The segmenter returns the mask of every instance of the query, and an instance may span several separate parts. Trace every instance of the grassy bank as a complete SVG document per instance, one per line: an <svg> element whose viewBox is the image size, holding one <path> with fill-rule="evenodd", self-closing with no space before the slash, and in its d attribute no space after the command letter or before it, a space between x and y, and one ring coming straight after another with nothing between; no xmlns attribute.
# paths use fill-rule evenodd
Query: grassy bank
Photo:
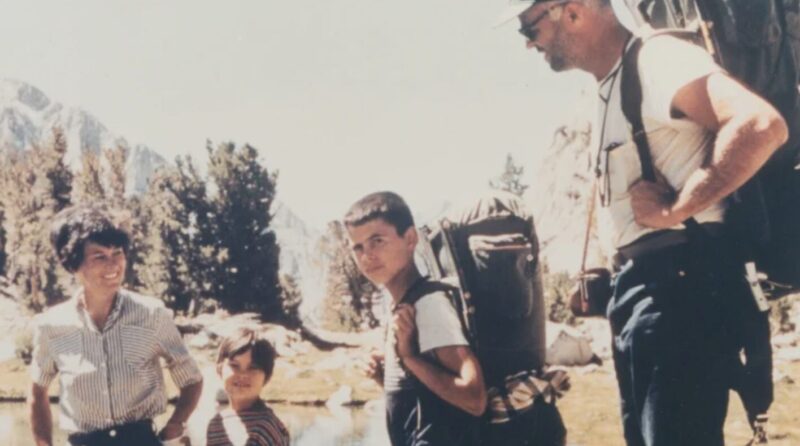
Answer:
<svg viewBox="0 0 800 446"><path fill-rule="evenodd" d="M293 404L313 405L322 404L344 384L352 388L351 400L357 403L380 397L380 388L361 376L356 359L363 353L356 351L343 354L333 363L326 364L334 355L316 350L293 358L281 358L278 362L273 380L266 388L263 395L265 399ZM575 369L571 374L573 386L559 405L568 428L570 444L585 446L611 446L623 444L618 411L618 400L612 364L608 364L590 373L581 374ZM769 433L771 446L794 446L800 444L800 393L798 385L789 378L782 378L776 384L775 402L770 413ZM29 384L26 366L19 359L0 363L0 398L21 401ZM727 423L725 428L728 445L744 445L751 437L744 412L738 399L732 394ZM800 362L776 364L779 374L788 377L800 377ZM200 363L210 366L211 351L197 353ZM175 394L174 386L168 381L171 395ZM58 388L54 386L51 393L55 395Z"/></svg>
<svg viewBox="0 0 800 446"><path fill-rule="evenodd" d="M380 397L381 389L373 382L363 376L359 367L359 360L367 355L356 349L340 350L337 355L317 350L290 358L279 358L271 381L265 388L262 395L267 401L303 405L324 405L330 396L346 385L353 390L349 399L353 405L360 405L366 402ZM0 363L0 401L13 402L20 402L24 400L30 384L27 367L22 360L16 358ZM201 368L214 368L215 350L201 350L192 352ZM177 394L177 389L168 377L166 381L169 396L174 398ZM58 384L56 380L49 390L53 398L58 395ZM165 369L165 376L170 376Z"/></svg>

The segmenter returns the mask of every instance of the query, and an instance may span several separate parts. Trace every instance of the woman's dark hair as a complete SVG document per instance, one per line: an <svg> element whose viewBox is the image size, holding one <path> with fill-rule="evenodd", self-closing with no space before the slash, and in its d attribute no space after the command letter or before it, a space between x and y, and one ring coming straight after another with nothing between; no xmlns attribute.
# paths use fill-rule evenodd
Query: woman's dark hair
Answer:
<svg viewBox="0 0 800 446"><path fill-rule="evenodd" d="M112 221L111 212L104 207L95 205L79 205L62 210L56 215L51 226L50 239L58 259L62 266L69 272L74 272L78 270L84 259L84 247L87 242L92 242L107 247L118 247L123 249L127 255L130 243L130 238L127 232Z"/></svg>

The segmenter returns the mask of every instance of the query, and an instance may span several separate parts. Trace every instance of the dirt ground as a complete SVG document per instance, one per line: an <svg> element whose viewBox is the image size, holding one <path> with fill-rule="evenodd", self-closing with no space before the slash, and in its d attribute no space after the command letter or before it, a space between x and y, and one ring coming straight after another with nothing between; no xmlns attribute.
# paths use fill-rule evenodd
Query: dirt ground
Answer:
<svg viewBox="0 0 800 446"><path fill-rule="evenodd" d="M344 386L350 387L349 398L357 404L380 397L380 388L360 374L359 363L367 354L355 348L332 352L313 351L293 358L283 358L278 361L274 377L262 394L267 400L307 404L321 404ZM603 366L587 373L585 369L571 369L572 388L559 403L568 431L568 444L578 446L614 446L623 444L620 425L616 387L612 364L608 362ZM770 446L795 446L800 444L800 390L792 378L800 379L800 362L777 363L778 376L783 376L776 384L776 397L770 413L769 432ZM26 368L21 361L15 359L0 363L0 398L22 398L29 383ZM739 399L732 395L725 431L728 446L744 446L750 438L750 431ZM196 352L201 362L208 368L213 352ZM170 393L175 394L174 387L170 384ZM57 394L57 387L53 385L52 393Z"/></svg>
<svg viewBox="0 0 800 446"><path fill-rule="evenodd" d="M588 374L571 373L572 388L560 402L559 406L568 429L568 444L584 446L609 446L624 445L618 407L617 387L612 364L608 363L601 368ZM775 384L775 401L770 411L770 420L768 426L769 442L770 446L800 446L800 387L789 379L783 378ZM725 428L726 442L727 446L743 446L751 439L751 432L742 406L737 396L732 393ZM782 374L796 378L800 376L800 362L775 365Z"/></svg>

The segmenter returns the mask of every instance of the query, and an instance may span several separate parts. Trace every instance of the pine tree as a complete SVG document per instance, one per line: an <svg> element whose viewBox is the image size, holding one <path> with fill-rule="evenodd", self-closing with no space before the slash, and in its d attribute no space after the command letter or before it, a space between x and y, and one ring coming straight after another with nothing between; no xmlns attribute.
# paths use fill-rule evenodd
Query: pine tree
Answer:
<svg viewBox="0 0 800 446"><path fill-rule="evenodd" d="M569 309L569 300L571 289L575 285L575 281L568 273L563 271L557 272L552 272L549 267L546 261L543 261L543 286L545 306L547 313L547 319L554 322L572 325L576 323L575 317Z"/></svg>
<svg viewBox="0 0 800 446"><path fill-rule="evenodd" d="M0 200L0 275L5 275L6 267L6 244L5 219L5 212L3 207L2 200ZM5 170L6 167L4 162L0 162L0 169Z"/></svg>
<svg viewBox="0 0 800 446"><path fill-rule="evenodd" d="M55 201L55 208L59 211L67 207L71 204L71 196L72 184L74 175L65 163L65 158L67 150L67 144L65 135L60 127L55 127L51 130L52 138L49 147L44 150L42 161L45 163L43 167L50 184L49 189Z"/></svg>
<svg viewBox="0 0 800 446"><path fill-rule="evenodd" d="M173 242L175 233L181 230L180 224L175 217L176 200L169 187L174 173L172 169L160 169L150 181L147 193L142 197L139 221L143 223L143 231L141 235L141 241L136 240L136 244L141 244L141 262L136 262L134 268L135 274L145 293L161 299L171 308L175 308L176 296L184 286L179 277L177 264L180 260L177 244Z"/></svg>
<svg viewBox="0 0 800 446"><path fill-rule="evenodd" d="M259 163L257 150L249 145L238 147L230 143L213 146L207 145L209 156L208 178L201 178L190 158L177 158L175 168L164 168L153 178L139 208L140 239L133 242L141 246L141 261L136 268L136 275L144 291L162 298L170 307L183 311L197 308L212 299L230 312L253 311L259 313L264 320L284 323L295 328L301 324L297 310L302 297L292 277L279 277L279 248L270 225L272 216L270 211L275 195L277 173L271 173Z"/></svg>
<svg viewBox="0 0 800 446"><path fill-rule="evenodd" d="M232 312L255 311L268 321L285 321L282 302L282 293L279 281L279 249L274 232L270 228L271 216L270 209L276 194L277 172L271 173L259 163L257 150L248 144L238 148L232 143L225 143L213 148L208 144L209 160L209 176L217 191L212 200L214 225L219 247L216 258L215 276L211 284L213 292L222 306Z"/></svg>
<svg viewBox="0 0 800 446"><path fill-rule="evenodd" d="M326 296L323 303L323 323L334 329L355 330L373 328L378 326L380 321L375 313L376 307L382 295L379 289L373 284L359 271L347 245L345 228L338 220L328 223L327 233L319 244L320 255L326 258Z"/></svg>
<svg viewBox="0 0 800 446"><path fill-rule="evenodd" d="M129 229L130 240L129 251L127 257L127 269L126 274L127 282L127 286L135 290L143 290L145 286L142 281L139 273L146 261L146 249L145 240L148 218L144 215L145 209L142 196L131 196L126 201L126 208L129 213Z"/></svg>
<svg viewBox="0 0 800 446"><path fill-rule="evenodd" d="M142 240L136 242L141 245L141 261L134 269L144 291L160 298L171 308L181 311L189 310L194 300L196 309L198 302L211 297L211 282L214 278L215 232L209 219L212 215L211 204L207 196L205 182L197 172L190 158L177 158L175 167L161 169L151 181L147 192L142 200L140 216Z"/></svg>
<svg viewBox="0 0 800 446"><path fill-rule="evenodd" d="M4 193L0 197L4 214L4 227L6 234L5 250L8 255L6 275L22 292L29 307L38 310L64 299L66 294L67 275L57 264L49 238L50 225L55 214L70 204L72 175L64 162L67 147L63 133L59 128L54 128L52 140L45 147L34 147L9 159L0 179Z"/></svg>
<svg viewBox="0 0 800 446"><path fill-rule="evenodd" d="M123 146L117 146L115 149L103 149L103 156L106 162L107 171L103 173L102 177L107 180L107 187L103 188L106 200L113 208L122 209L126 208L126 175L127 149Z"/></svg>
<svg viewBox="0 0 800 446"><path fill-rule="evenodd" d="M522 183L522 177L524 170L523 166L518 166L511 155L512 154L507 154L504 172L495 179L490 181L490 187L494 188L494 189L506 191L521 197L529 186Z"/></svg>
<svg viewBox="0 0 800 446"><path fill-rule="evenodd" d="M302 327L302 322L299 311L299 308L302 302L302 294L299 286L296 280L292 275L286 274L280 274L280 284L282 291L282 308L284 316L284 326L294 329Z"/></svg>
<svg viewBox="0 0 800 446"><path fill-rule="evenodd" d="M102 176L101 159L96 153L89 151L84 151L81 156L81 169L75 177L73 185L72 200L75 204L91 203L96 204L104 201L106 197L105 187L103 185Z"/></svg>

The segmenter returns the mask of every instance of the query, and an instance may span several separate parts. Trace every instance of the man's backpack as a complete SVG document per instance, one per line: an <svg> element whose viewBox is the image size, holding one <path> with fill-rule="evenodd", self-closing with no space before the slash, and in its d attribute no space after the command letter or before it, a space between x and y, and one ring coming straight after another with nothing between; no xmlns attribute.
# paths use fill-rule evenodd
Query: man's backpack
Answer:
<svg viewBox="0 0 800 446"><path fill-rule="evenodd" d="M755 262L768 297L776 298L800 290L800 216L800 95L797 90L800 72L800 0L644 0L639 3L640 14L656 28L665 28L664 32L705 45L720 64L730 74L769 101L784 116L790 131L790 140L777 151L753 179L731 196L727 223L739 244L742 257ZM635 134L644 135L641 119L641 86L636 69L641 42L639 38L625 55L621 85L623 110ZM637 140L644 179L652 169L645 137L644 146Z"/></svg>
<svg viewBox="0 0 800 446"><path fill-rule="evenodd" d="M767 295L775 298L800 290L800 172L800 101L798 95L798 78L800 67L797 23L800 0L645 0L638 4L640 12L655 28L686 27L695 22L695 31L674 29L658 31L704 44L729 73L773 104L787 122L790 132L790 139L753 178L730 197L726 223L744 261L757 267ZM769 323L764 312L745 317L743 324L745 363L733 378L733 386L741 396L755 434L753 442L767 442L764 427L767 412L773 400L772 365ZM623 112L631 126L641 165L643 179L655 182L655 175L641 113L642 88L638 72L638 57L644 40L637 36L623 58L621 87ZM687 229L692 230L694 219L687 222ZM749 277L751 281L757 280L754 271ZM769 309L762 301L761 310Z"/></svg>

